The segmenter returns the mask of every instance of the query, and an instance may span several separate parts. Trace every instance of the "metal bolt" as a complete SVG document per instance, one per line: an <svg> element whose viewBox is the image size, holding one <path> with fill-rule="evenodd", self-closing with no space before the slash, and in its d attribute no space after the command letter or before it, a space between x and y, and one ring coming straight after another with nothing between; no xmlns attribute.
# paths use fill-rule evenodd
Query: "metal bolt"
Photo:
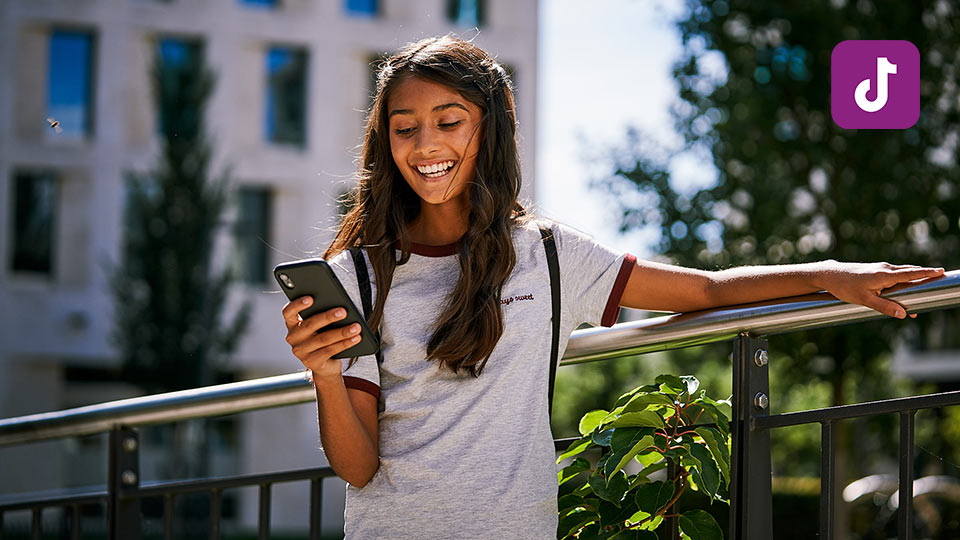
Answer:
<svg viewBox="0 0 960 540"><path fill-rule="evenodd" d="M757 393L754 399L754 404L757 409L761 410L765 410L769 404L769 399L766 394L761 392L762 393Z"/></svg>
<svg viewBox="0 0 960 540"><path fill-rule="evenodd" d="M128 452L132 452L136 451L137 447L137 439L133 437L128 437L123 440L122 446L124 450Z"/></svg>
<svg viewBox="0 0 960 540"><path fill-rule="evenodd" d="M759 349L755 351L754 359L755 363L758 367L762 367L767 365L768 361L768 355L767 350L763 349Z"/></svg>
<svg viewBox="0 0 960 540"><path fill-rule="evenodd" d="M137 481L137 475L134 471L130 470L124 470L121 475L121 481L124 485L131 486L136 485Z"/></svg>

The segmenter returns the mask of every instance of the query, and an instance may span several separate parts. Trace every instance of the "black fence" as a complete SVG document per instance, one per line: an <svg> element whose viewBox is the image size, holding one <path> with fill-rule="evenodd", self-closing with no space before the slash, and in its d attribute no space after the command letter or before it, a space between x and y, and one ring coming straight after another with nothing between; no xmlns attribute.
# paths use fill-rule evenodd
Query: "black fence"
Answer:
<svg viewBox="0 0 960 540"><path fill-rule="evenodd" d="M820 538L837 539L835 512L837 500L835 470L837 422L846 419L895 413L900 415L898 539L913 539L914 427L916 411L960 404L960 391L927 395L773 415L768 414L770 401L767 340L758 336L879 318L877 314L861 306L847 305L821 293L768 303L625 323L610 329L592 329L575 332L562 363L569 364L713 342L733 340L733 400L729 538L759 540L773 539L770 429L817 423L821 424ZM108 476L105 488L42 494L28 494L0 502L0 540L4 538L4 514L29 511L31 515L30 537L43 539L43 513L57 508L63 517L57 536L76 539L89 537L80 520L84 507L105 508L102 528L110 539L135 540L143 537L142 503L147 500L162 500L163 538L176 538L175 499L192 494L207 494L207 537L221 539L221 497L225 489L254 486L259 490L258 538L270 538L271 486L289 482L310 482L309 539L319 539L323 479L335 476L331 468L316 468L251 475L146 483L140 481L140 444L136 426L215 416L311 401L314 393L302 373L134 399L0 421L0 446L109 431ZM912 311L940 309L960 305L960 272L950 272L944 279L904 289L891 295ZM565 448L569 441L557 440L557 449ZM671 538L680 538L674 522Z"/></svg>

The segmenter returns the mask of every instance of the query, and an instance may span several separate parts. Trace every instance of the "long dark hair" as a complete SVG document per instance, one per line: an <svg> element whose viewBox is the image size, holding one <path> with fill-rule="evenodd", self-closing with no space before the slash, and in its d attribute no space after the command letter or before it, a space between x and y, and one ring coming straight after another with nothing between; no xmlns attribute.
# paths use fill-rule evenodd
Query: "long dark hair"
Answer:
<svg viewBox="0 0 960 540"><path fill-rule="evenodd" d="M420 212L420 197L408 186L392 157L389 139L387 101L394 87L410 76L448 86L482 110L480 150L476 159L476 175L469 188L470 208L468 229L460 242L458 257L461 275L436 322L435 329L426 347L427 357L457 373L461 368L478 377L504 330L500 300L502 289L514 267L516 258L512 237L515 228L533 218L518 199L522 181L516 139L517 124L512 84L506 71L495 59L474 44L448 35L408 44L383 62L378 71L376 95L367 119L356 188L349 196L352 209L345 215L334 240L323 255L327 259L352 246L365 246L373 267L377 289L375 305L367 321L373 329L380 325L395 266L409 261L411 244L406 228ZM399 261L394 252L395 242L401 247Z"/></svg>

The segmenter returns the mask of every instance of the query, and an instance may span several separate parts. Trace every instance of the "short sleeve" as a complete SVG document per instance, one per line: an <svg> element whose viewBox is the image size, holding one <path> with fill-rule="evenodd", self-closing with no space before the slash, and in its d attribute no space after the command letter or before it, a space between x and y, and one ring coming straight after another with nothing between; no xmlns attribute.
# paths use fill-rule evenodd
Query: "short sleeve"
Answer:
<svg viewBox="0 0 960 540"><path fill-rule="evenodd" d="M615 250L601 244L588 235L570 226L555 222L549 222L556 240L561 278L562 309L573 318L575 328L583 323L608 327L616 323L619 315L620 301L636 259L632 254Z"/></svg>
<svg viewBox="0 0 960 540"><path fill-rule="evenodd" d="M346 387L365 391L379 399L380 389L379 366L375 355L359 356L352 366L349 365L350 358L342 358L342 376ZM327 261L360 313L363 314L362 303L353 258L349 251L345 250ZM372 295L371 301L375 298L376 292L373 282L371 283ZM372 282L373 276L368 263L368 271Z"/></svg>

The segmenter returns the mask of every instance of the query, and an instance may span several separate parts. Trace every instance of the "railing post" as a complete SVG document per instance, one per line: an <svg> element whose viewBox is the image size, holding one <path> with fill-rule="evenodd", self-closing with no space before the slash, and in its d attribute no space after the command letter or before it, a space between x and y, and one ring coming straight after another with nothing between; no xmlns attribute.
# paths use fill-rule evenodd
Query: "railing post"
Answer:
<svg viewBox="0 0 960 540"><path fill-rule="evenodd" d="M140 477L139 470L139 442L137 430L127 427L116 427L111 430L109 435L108 524L108 533L110 540L140 540L141 533L140 500L129 496L139 488Z"/></svg>
<svg viewBox="0 0 960 540"><path fill-rule="evenodd" d="M768 341L743 332L734 342L733 359L733 421L731 463L732 469L731 473L730 539L772 539L772 509L770 435L768 430L753 430L751 421L754 416L767 415L769 410Z"/></svg>

